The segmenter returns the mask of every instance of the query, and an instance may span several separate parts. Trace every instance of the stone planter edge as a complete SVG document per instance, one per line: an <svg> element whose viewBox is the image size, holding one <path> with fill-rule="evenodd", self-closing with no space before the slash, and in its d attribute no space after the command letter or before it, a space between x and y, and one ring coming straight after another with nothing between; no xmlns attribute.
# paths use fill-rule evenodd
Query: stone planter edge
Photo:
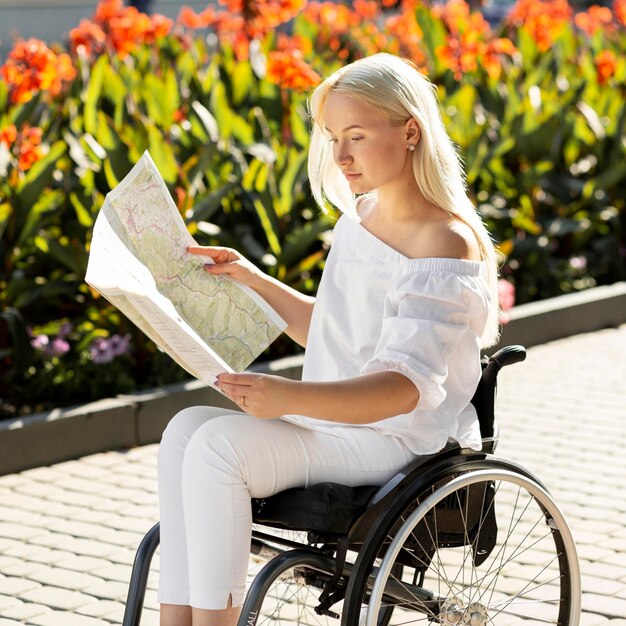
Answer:
<svg viewBox="0 0 626 626"><path fill-rule="evenodd" d="M158 442L162 432L172 415L186 407L198 405L233 407L230 402L210 386L197 381L183 383L68 408L54 410L17 419L0 421L0 475L21 471L108 450L128 448ZM582 333L618 326L626 322L626 281L607 286L603 286L538 302L517 306L509 314L509 322L503 326L500 345L520 344L528 347ZM251 370L298 378L301 372L302 355L254 365Z"/></svg>

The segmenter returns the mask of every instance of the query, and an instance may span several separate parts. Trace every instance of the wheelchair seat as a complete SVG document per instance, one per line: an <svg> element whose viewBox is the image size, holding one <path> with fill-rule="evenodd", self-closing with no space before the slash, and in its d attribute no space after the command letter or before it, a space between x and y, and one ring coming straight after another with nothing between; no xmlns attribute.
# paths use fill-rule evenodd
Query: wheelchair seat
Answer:
<svg viewBox="0 0 626 626"><path fill-rule="evenodd" d="M453 454L476 455L476 451L462 448L452 441L436 454L419 456L382 486L365 486L350 487L332 482L319 483L305 488L292 488L266 498L252 499L252 521L266 526L285 529L295 529L317 533L319 538L328 539L331 535L345 535L369 508L381 508L387 498L393 498L395 493L422 467L433 459L441 459ZM508 346L489 358L483 358L481 378L471 401L477 412L483 444L482 452L493 453L497 443L495 420L495 400L497 375L502 367L521 361L525 358L525 349L520 346Z"/></svg>

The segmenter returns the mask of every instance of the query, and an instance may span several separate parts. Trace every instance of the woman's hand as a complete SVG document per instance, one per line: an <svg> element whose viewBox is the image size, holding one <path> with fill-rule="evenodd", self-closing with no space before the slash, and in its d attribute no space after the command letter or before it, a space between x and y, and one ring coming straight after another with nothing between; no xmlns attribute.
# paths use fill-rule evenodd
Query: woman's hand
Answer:
<svg viewBox="0 0 626 626"><path fill-rule="evenodd" d="M206 272L217 275L225 274L247 286L252 287L258 280L262 276L262 272L251 262L235 250L230 248L222 247L196 246L190 246L187 251L196 255L208 257L214 262L205 264Z"/></svg>
<svg viewBox="0 0 626 626"><path fill-rule="evenodd" d="M249 414L259 418L275 418L288 413L291 400L299 383L289 379L272 375L252 373L225 373L218 376L217 385L224 395L237 404L241 409Z"/></svg>

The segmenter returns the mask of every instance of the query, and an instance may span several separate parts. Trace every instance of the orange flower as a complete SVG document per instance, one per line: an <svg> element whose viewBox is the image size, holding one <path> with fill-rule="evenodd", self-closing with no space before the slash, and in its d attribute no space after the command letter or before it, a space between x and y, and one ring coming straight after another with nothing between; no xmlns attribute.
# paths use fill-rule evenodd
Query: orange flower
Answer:
<svg viewBox="0 0 626 626"><path fill-rule="evenodd" d="M267 79L271 82L278 84L285 89L299 91L304 91L319 84L321 78L302 57L301 51L295 49L288 51L275 50L269 53L267 61Z"/></svg>
<svg viewBox="0 0 626 626"><path fill-rule="evenodd" d="M71 30L69 34L71 47L75 50L88 55L95 53L99 53L104 47L106 40L106 35L99 25L89 20L83 19L78 26Z"/></svg>
<svg viewBox="0 0 626 626"><path fill-rule="evenodd" d="M100 0L97 6L93 22L84 19L78 27L70 32L70 41L74 50L89 54L100 54L108 42L113 49L123 59L139 45L144 44L153 44L157 39L166 35L171 31L173 20L159 14L149 15L140 12L134 7L128 7L124 6L123 0Z"/></svg>
<svg viewBox="0 0 626 626"><path fill-rule="evenodd" d="M11 102L20 104L30 101L36 92L47 91L53 96L59 95L64 81L72 80L77 74L68 54L57 54L47 47L45 43L32 37L31 39L18 41L11 52L7 61L0 69L0 74L8 84L11 91Z"/></svg>
<svg viewBox="0 0 626 626"><path fill-rule="evenodd" d="M354 0L352 4L355 12L361 19L368 20L374 20L378 17L379 11L379 6L376 1L370 0Z"/></svg>
<svg viewBox="0 0 626 626"><path fill-rule="evenodd" d="M615 73L617 62L617 58L613 51L609 50L605 50L596 55L594 61L598 77L598 83L604 86Z"/></svg>
<svg viewBox="0 0 626 626"><path fill-rule="evenodd" d="M508 17L508 22L519 27L523 27L528 31L535 41L539 50L547 51L572 17L572 9L567 0L518 0Z"/></svg>
<svg viewBox="0 0 626 626"><path fill-rule="evenodd" d="M305 14L308 20L318 24L324 29L329 29L336 33L343 33L347 32L352 28L358 25L360 21L358 15L353 12L347 6L328 1L329 2L309 2L305 10Z"/></svg>
<svg viewBox="0 0 626 626"><path fill-rule="evenodd" d="M596 5L592 5L586 12L580 12L575 15L575 23L577 27L590 37L594 35L596 31L606 29L612 25L613 16L610 8Z"/></svg>
<svg viewBox="0 0 626 626"><path fill-rule="evenodd" d="M17 166L20 171L25 172L29 170L34 164L42 158L44 151L41 145L43 132L41 128L24 125L19 132L13 124L0 130L0 143L4 144L11 152L17 160Z"/></svg>
<svg viewBox="0 0 626 626"><path fill-rule="evenodd" d="M6 148L10 149L13 145L17 138L17 130L15 125L11 124L0 129L0 143L4 144Z"/></svg>
<svg viewBox="0 0 626 626"><path fill-rule="evenodd" d="M616 20L621 26L626 26L626 0L614 0L613 7L613 12Z"/></svg>
<svg viewBox="0 0 626 626"><path fill-rule="evenodd" d="M502 55L511 55L517 50L510 40L501 38L493 39L489 25L480 12L472 12L469 6L465 0L450 0L444 5L437 5L433 7L432 14L443 21L449 32L448 40L445 45L439 47L436 51L437 58L445 68L452 71L456 79L460 80L464 74L477 71L482 66L492 78L497 78L501 75L502 67L501 59Z"/></svg>
<svg viewBox="0 0 626 626"><path fill-rule="evenodd" d="M415 11L411 9L389 17L386 21L386 29L391 37L391 40L396 42L398 46L396 52L414 61L416 65L421 66L425 65L426 61L422 46L423 34L416 17Z"/></svg>
<svg viewBox="0 0 626 626"><path fill-rule="evenodd" d="M192 30L205 28L212 22L209 22L203 12L199 14L195 13L191 7L183 6L178 15L177 21L185 27Z"/></svg>

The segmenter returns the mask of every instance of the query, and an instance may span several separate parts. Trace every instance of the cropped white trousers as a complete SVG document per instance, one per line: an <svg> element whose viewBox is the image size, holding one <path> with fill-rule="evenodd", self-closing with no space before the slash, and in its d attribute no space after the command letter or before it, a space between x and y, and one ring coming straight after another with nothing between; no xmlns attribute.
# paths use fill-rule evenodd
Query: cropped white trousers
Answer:
<svg viewBox="0 0 626 626"><path fill-rule="evenodd" d="M331 481L353 486L383 484L415 457L400 439L382 434L370 428L346 426L338 428L330 435L279 420L263 420L238 412L209 407L193 407L182 411L173 418L164 432L158 456L161 534L159 603L187 605L203 609L225 609L231 596L233 606L240 606L244 600L252 527L250 498L266 497L289 488Z"/></svg>

